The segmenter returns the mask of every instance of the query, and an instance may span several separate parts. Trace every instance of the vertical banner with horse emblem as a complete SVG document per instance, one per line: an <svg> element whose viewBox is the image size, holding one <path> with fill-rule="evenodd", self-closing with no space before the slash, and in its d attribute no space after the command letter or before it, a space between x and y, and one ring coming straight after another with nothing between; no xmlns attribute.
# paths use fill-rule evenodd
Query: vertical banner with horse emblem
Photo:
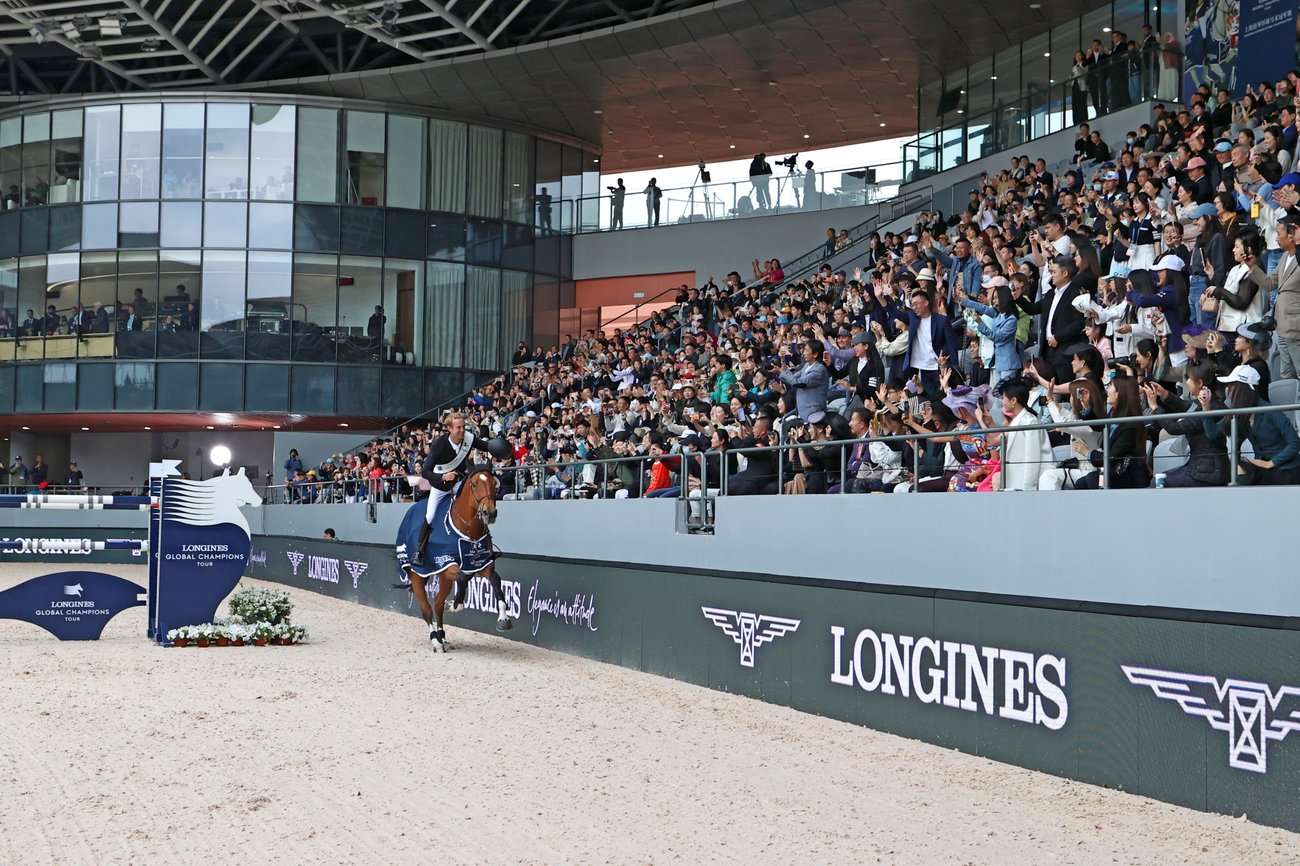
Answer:
<svg viewBox="0 0 1300 866"><path fill-rule="evenodd" d="M250 528L239 506L262 504L242 468L235 475L227 472L204 481L192 481L177 477L160 477L158 506L151 522L150 618L150 635L160 642L170 629L212 621L219 604L233 589L246 569L251 545Z"/></svg>

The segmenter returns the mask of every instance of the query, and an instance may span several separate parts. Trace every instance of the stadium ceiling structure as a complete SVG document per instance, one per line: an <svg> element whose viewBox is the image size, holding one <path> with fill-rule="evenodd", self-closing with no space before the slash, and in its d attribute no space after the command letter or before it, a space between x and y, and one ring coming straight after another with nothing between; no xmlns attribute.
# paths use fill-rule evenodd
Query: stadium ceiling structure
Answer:
<svg viewBox="0 0 1300 866"><path fill-rule="evenodd" d="M706 0L53 0L0 0L0 52L8 69L4 88L13 93L112 92L131 89L211 88L279 78L333 75L494 51L636 21L697 5Z"/></svg>
<svg viewBox="0 0 1300 866"><path fill-rule="evenodd" d="M266 91L422 106L466 118L515 124L572 137L602 151L604 170L625 170L837 145L908 134L915 129L917 86L1090 10L1097 0L1063 0L972 4L964 0L49 0L0 0L0 103L87 93Z"/></svg>

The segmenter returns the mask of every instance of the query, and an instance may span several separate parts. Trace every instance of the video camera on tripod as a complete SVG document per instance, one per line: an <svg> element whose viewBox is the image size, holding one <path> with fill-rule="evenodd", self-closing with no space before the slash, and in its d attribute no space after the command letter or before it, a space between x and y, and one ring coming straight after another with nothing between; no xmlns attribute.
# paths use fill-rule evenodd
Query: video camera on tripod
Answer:
<svg viewBox="0 0 1300 866"><path fill-rule="evenodd" d="M786 167L791 175L795 172L797 165L798 152L797 152L784 159L775 161L777 165Z"/></svg>

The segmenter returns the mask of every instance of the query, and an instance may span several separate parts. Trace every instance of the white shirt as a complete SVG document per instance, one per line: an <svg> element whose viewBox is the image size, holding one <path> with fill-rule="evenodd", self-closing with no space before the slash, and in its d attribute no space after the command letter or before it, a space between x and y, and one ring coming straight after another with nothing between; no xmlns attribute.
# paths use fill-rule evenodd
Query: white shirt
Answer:
<svg viewBox="0 0 1300 866"><path fill-rule="evenodd" d="M910 358L911 366L920 370L938 370L938 360L933 348L933 343L931 327L932 316L927 316L919 321L915 342L915 347Z"/></svg>
<svg viewBox="0 0 1300 866"><path fill-rule="evenodd" d="M1220 300L1217 327L1220 331L1235 331L1238 327L1260 321L1263 317L1267 291L1257 291L1246 308L1240 310L1233 307L1225 301ZM1241 281L1249 274L1249 265L1238 264L1231 268L1224 280L1224 290L1236 294Z"/></svg>
<svg viewBox="0 0 1300 866"><path fill-rule="evenodd" d="M1040 295L1052 290L1050 271L1051 260L1044 262L1040 272ZM1064 234L1050 243L1056 255L1065 255L1069 253L1071 243L1068 237Z"/></svg>
<svg viewBox="0 0 1300 866"><path fill-rule="evenodd" d="M1052 323L1055 313L1068 285L1067 286L1054 289L1053 296L1045 326L1046 334L1049 340L1054 337Z"/></svg>

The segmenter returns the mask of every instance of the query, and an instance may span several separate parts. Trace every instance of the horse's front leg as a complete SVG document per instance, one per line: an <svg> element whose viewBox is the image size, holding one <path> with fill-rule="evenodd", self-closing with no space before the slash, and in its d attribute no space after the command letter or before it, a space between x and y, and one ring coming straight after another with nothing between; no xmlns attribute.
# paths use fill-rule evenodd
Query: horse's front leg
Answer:
<svg viewBox="0 0 1300 866"><path fill-rule="evenodd" d="M512 628L512 622L508 614L508 609L502 584L493 563L484 572L489 579L497 602L498 616L496 627L498 631L505 631Z"/></svg>
<svg viewBox="0 0 1300 866"><path fill-rule="evenodd" d="M446 600L459 576L459 569L453 564L439 574L438 590L433 605L436 622L431 628L430 639L436 651L445 652L451 648L447 641L443 622Z"/></svg>

